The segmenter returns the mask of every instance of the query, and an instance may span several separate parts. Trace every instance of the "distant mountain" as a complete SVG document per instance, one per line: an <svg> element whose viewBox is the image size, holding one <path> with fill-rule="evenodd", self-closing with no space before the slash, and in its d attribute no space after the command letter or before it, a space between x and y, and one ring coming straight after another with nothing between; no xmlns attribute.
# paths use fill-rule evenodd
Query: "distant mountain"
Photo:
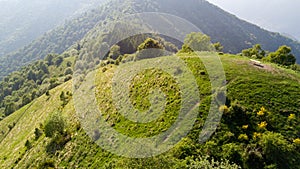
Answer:
<svg viewBox="0 0 300 169"><path fill-rule="evenodd" d="M295 41L299 41L298 42L300 41L295 37L292 35L288 33L281 32L280 34Z"/></svg>
<svg viewBox="0 0 300 169"><path fill-rule="evenodd" d="M242 20L235 16L204 0L189 0L185 1L175 0L154 0L151 2L157 4L156 9L148 9L148 11L153 11L168 13L181 17L189 21L194 24L199 28L206 34L210 35L213 42L219 41L224 47L225 52L235 53L239 53L243 49L248 48L258 43L262 45L265 50L274 51L281 45L287 45L292 47L293 52L296 56L299 64L300 62L300 43L293 40L287 37L283 36L278 33L274 33L263 29L255 25ZM137 3L140 1L136 0L135 2ZM140 12L142 10L135 9Z"/></svg>
<svg viewBox="0 0 300 169"><path fill-rule="evenodd" d="M17 49L25 45L44 33L49 30L52 29L58 25L63 23L65 19L69 19L81 13L89 8L94 6L103 1L104 0L37 0L2 0L0 3L1 8L0 13L0 56L4 55Z"/></svg>
<svg viewBox="0 0 300 169"><path fill-rule="evenodd" d="M97 10L93 10L84 13L72 19L70 19L60 26L56 28L49 31L27 45L19 49L4 56L0 56L0 79L23 66L27 65L32 62L38 60L43 59L47 54L52 53L61 53L63 52L72 45L84 37L86 33L96 25L100 21L104 19L106 15L102 13L102 7Z"/></svg>
<svg viewBox="0 0 300 169"><path fill-rule="evenodd" d="M294 54L296 55L298 63L300 63L300 43L277 33L270 32L255 25L242 20L235 16L215 6L204 0L188 0L184 1L178 0L146 0L142 1L138 0L112 0L101 7L90 12L84 14L72 20L67 22L62 26L49 32L22 49L16 52L6 56L0 60L0 79L4 76L22 66L32 62L32 61L44 58L49 53L61 53L69 47L76 43L86 35L83 41L88 41L94 36L86 33L91 32L97 32L101 27L100 25L124 15L129 14L145 12L160 12L175 15L183 18L189 21L195 25L206 34L212 38L212 42L220 42L224 47L224 52L237 53L258 43L262 45L263 49L270 51L275 51L279 46L284 45L291 46Z"/></svg>

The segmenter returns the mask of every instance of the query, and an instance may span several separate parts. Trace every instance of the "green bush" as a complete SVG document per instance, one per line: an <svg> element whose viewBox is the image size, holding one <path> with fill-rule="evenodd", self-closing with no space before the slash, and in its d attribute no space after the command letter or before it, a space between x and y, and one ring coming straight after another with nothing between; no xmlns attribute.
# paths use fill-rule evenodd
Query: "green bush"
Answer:
<svg viewBox="0 0 300 169"><path fill-rule="evenodd" d="M240 169L241 167L235 164L230 163L228 160L225 160L217 161L214 159L209 159L209 157L207 156L205 157L198 157L197 159L193 160L191 160L189 165L187 165L187 168L192 169Z"/></svg>
<svg viewBox="0 0 300 169"><path fill-rule="evenodd" d="M284 45L284 46L279 47L279 49L275 52L270 53L267 58L267 60L273 63L280 64L280 65L289 66L295 64L296 60L296 57L290 52L292 51L290 47Z"/></svg>
<svg viewBox="0 0 300 169"><path fill-rule="evenodd" d="M293 163L300 160L296 155L296 159L295 160L294 153L294 149L293 145L288 142L284 137L284 136L279 133L267 132L265 133L263 133L263 134L260 141L259 140L259 144L262 148L263 153L265 157L267 163L270 165L276 164L277 168L290 168L291 166L295 166Z"/></svg>
<svg viewBox="0 0 300 169"><path fill-rule="evenodd" d="M212 45L210 37L200 32L193 32L190 34L186 35L185 39L184 40L184 44L182 47L182 51L181 49L180 53L189 53L193 51L214 51L215 49L214 45Z"/></svg>
<svg viewBox="0 0 300 169"><path fill-rule="evenodd" d="M57 134L63 134L64 132L65 126L65 122L62 116L58 113L55 113L47 120L44 128L46 137L51 137L51 138L55 136Z"/></svg>

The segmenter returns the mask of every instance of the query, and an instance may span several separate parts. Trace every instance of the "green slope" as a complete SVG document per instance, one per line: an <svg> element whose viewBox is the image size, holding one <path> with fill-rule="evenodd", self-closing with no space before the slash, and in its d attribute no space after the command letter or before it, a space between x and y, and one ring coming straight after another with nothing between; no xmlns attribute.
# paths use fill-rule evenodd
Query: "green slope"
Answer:
<svg viewBox="0 0 300 169"><path fill-rule="evenodd" d="M226 73L228 94L227 109L217 130L210 140L204 144L198 144L198 137L205 120L210 101L210 84L207 73L203 64L197 56L181 56L196 78L201 97L201 103L198 117L192 131L178 145L168 152L156 157L143 159L130 159L116 156L98 147L79 125L72 99L63 107L60 98L61 92L73 91L71 81L65 83L50 91L50 96L42 96L6 118L0 122L2 134L0 132L0 168L42 168L48 166L55 168L65 167L70 168L181 168L213 164L200 157L208 156L218 160L227 159L245 168L250 166L254 167L296 168L299 164L299 144L295 140L300 137L299 114L300 101L298 95L300 91L300 75L291 71L266 63L264 69L252 65L248 58L232 55L222 55L221 59ZM146 126L133 123L120 116L112 103L110 89L111 78L117 67L110 64L97 70L97 99L100 109L104 110L104 115L116 130L134 137L144 137L153 135L165 130L168 125L177 116L176 112L179 100L177 96L178 89L169 90L170 85L176 86L176 82L158 70L146 70L139 78L135 78L132 97L138 109L145 110L149 108L149 103L146 99L147 93L142 90L149 90L149 86L142 85L148 80L150 85L154 80L159 87L168 86L162 91L166 91L171 99L167 104L164 116L152 123ZM59 141L60 145L53 149L53 140L46 138L44 134L36 140L34 134L36 128L42 129L49 117L56 112L60 112L66 121L66 131ZM266 109L261 116L257 115L262 106ZM31 149L25 146L27 139L32 144ZM267 122L267 127L258 127L263 122ZM9 131L8 125L15 123L14 127ZM164 118L162 125L156 125L161 123L161 118ZM278 160L277 155L285 161ZM295 118L291 118L291 114L295 114ZM273 143L269 138L276 139ZM211 55L206 53L201 56ZM137 94L133 92L141 90ZM161 81L156 79L161 77ZM276 147L274 150L270 146Z"/></svg>

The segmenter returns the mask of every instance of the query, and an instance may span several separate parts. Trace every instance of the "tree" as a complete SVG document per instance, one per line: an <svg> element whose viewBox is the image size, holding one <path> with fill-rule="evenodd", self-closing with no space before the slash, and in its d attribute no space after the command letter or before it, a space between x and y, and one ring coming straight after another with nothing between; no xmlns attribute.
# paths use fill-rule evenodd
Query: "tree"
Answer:
<svg viewBox="0 0 300 169"><path fill-rule="evenodd" d="M53 65L53 60L55 56L55 54L48 54L45 59L48 65L48 66Z"/></svg>
<svg viewBox="0 0 300 169"><path fill-rule="evenodd" d="M27 79L36 81L36 76L35 72L31 69L30 69L27 76Z"/></svg>
<svg viewBox="0 0 300 169"><path fill-rule="evenodd" d="M182 49L178 52L181 53L192 53L193 51L187 44L183 44Z"/></svg>
<svg viewBox="0 0 300 169"><path fill-rule="evenodd" d="M279 47L279 49L275 52L270 53L268 56L267 60L271 61L270 62L286 66L289 66L295 64L296 60L295 56L290 52L292 51L290 47L284 45L284 46Z"/></svg>
<svg viewBox="0 0 300 169"><path fill-rule="evenodd" d="M73 71L71 67L69 67L65 69L64 75L69 75L73 74Z"/></svg>
<svg viewBox="0 0 300 169"><path fill-rule="evenodd" d="M60 66L60 65L63 61L64 60L62 56L58 56L55 60L55 64L56 66Z"/></svg>
<svg viewBox="0 0 300 169"><path fill-rule="evenodd" d="M15 103L11 102L5 105L5 109L4 112L5 116L7 116L11 114L16 110L16 106Z"/></svg>
<svg viewBox="0 0 300 169"><path fill-rule="evenodd" d="M147 38L143 43L138 46L138 51L141 51L145 49L149 49L153 48L158 49L162 49L164 48L158 41L151 38Z"/></svg>
<svg viewBox="0 0 300 169"><path fill-rule="evenodd" d="M116 45L114 45L110 48L110 52L108 57L112 59L117 59L121 54L120 50L120 46Z"/></svg>
<svg viewBox="0 0 300 169"><path fill-rule="evenodd" d="M137 55L137 59L143 59L159 57L163 55L165 53L162 51L164 48L165 47L156 40L151 38L147 38L143 43L139 45L137 49L138 51Z"/></svg>
<svg viewBox="0 0 300 169"><path fill-rule="evenodd" d="M243 50L242 53L243 56L250 57L258 59L261 59L265 57L266 53L262 48L260 44L257 44L255 45L251 48Z"/></svg>
<svg viewBox="0 0 300 169"><path fill-rule="evenodd" d="M22 105L25 105L31 102L31 98L28 94L24 94L22 98Z"/></svg>
<svg viewBox="0 0 300 169"><path fill-rule="evenodd" d="M47 120L44 128L46 137L50 137L51 138L58 134L63 134L64 132L65 126L65 122L62 116L58 113L55 113Z"/></svg>
<svg viewBox="0 0 300 169"><path fill-rule="evenodd" d="M39 69L43 71L44 73L48 74L49 73L48 66L43 62L39 62Z"/></svg>
<svg viewBox="0 0 300 169"><path fill-rule="evenodd" d="M218 43L214 43L213 45L216 51L218 52L222 52L223 48L224 48L221 44L220 42L216 42Z"/></svg>
<svg viewBox="0 0 300 169"><path fill-rule="evenodd" d="M38 140L42 134L42 132L39 128L35 128L34 135L35 133L35 140Z"/></svg>
<svg viewBox="0 0 300 169"><path fill-rule="evenodd" d="M208 36L200 32L193 32L190 34L188 34L184 40L184 44L182 48L182 52L186 51L188 49L194 51L213 51L214 47L211 43L211 38Z"/></svg>

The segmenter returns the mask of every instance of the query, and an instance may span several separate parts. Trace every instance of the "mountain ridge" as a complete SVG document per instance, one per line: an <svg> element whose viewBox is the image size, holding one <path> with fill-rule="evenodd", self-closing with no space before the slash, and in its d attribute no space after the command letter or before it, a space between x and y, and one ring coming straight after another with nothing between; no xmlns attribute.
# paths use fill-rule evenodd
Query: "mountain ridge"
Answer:
<svg viewBox="0 0 300 169"><path fill-rule="evenodd" d="M124 16L122 15L144 12L160 12L178 16L183 18L195 25L206 34L210 36L213 42L220 42L224 47L224 52L235 53L239 53L244 49L249 48L256 44L260 43L264 50L271 51L275 51L279 46L286 45L291 46L293 54L297 57L297 62L300 63L300 43L292 40L277 33L267 31L253 24L246 22L214 5L204 0L189 0L184 2L177 0L148 1L128 0L125 1L113 0L107 2L99 8L92 11L77 18L72 21L68 21L64 26L46 34L42 37L17 52L13 53L2 58L0 67L1 71L0 79L9 73L18 69L18 68L38 59L42 59L49 53L61 53L68 48L84 37L87 33L93 29L97 29L97 24L101 23L105 23L105 20L109 21L113 18L117 19L113 15ZM23 59L22 64L13 61L15 59ZM75 22L79 22L77 26Z"/></svg>

